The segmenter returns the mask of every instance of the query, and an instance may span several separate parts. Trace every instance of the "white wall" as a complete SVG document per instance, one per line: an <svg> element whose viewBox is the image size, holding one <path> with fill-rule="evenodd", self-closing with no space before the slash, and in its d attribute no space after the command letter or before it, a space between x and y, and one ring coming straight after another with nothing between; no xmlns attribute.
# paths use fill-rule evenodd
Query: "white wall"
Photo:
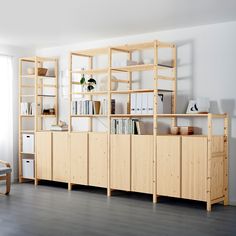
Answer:
<svg viewBox="0 0 236 236"><path fill-rule="evenodd" d="M18 60L20 57L33 55L35 54L34 50L30 49L12 46L2 45L0 45L0 54L11 56L13 60L13 92L12 90L13 96L12 102L13 104L13 125L12 123L13 129L13 136L12 134L13 140L12 139L13 145L13 155L8 157L7 161L11 163L13 170L13 175L12 180L15 181L18 179Z"/></svg>
<svg viewBox="0 0 236 236"><path fill-rule="evenodd" d="M147 41L156 39L164 41L176 42L178 49L178 85L177 112L181 113L185 112L188 99L200 96L209 97L212 102L211 112L227 112L230 114L229 155L229 194L231 203L236 203L236 186L234 182L236 181L236 172L233 170L236 165L236 110L235 106L236 100L235 86L236 88L235 75L235 62L236 48L235 44L236 40L236 22L235 22L181 29L152 33L98 41L76 44L78 45L68 45L61 47L42 49L37 51L37 55L48 56L58 56L60 60L60 68L61 74L60 83L65 84L66 76L63 76L68 68L68 61L69 51L80 49L102 47L112 45ZM66 99L60 98L60 118L66 121L68 115Z"/></svg>

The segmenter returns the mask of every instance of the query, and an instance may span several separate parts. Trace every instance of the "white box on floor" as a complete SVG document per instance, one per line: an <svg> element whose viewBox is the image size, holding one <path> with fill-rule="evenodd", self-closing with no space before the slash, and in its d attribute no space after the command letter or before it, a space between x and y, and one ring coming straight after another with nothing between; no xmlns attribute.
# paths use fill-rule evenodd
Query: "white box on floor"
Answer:
<svg viewBox="0 0 236 236"><path fill-rule="evenodd" d="M30 159L22 159L22 166L23 178L34 178L34 160Z"/></svg>
<svg viewBox="0 0 236 236"><path fill-rule="evenodd" d="M34 153L34 134L22 134L22 141L23 139L22 146L22 152L25 153Z"/></svg>

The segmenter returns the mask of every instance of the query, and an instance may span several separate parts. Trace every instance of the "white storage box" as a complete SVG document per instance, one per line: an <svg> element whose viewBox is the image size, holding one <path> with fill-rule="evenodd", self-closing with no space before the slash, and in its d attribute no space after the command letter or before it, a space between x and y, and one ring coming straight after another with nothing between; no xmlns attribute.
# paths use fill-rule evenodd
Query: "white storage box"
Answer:
<svg viewBox="0 0 236 236"><path fill-rule="evenodd" d="M23 178L30 178L30 179L34 178L34 160L30 159L23 159L22 162L23 162L22 164Z"/></svg>
<svg viewBox="0 0 236 236"><path fill-rule="evenodd" d="M22 148L22 152L25 153L34 153L34 134L22 134L23 143Z"/></svg>

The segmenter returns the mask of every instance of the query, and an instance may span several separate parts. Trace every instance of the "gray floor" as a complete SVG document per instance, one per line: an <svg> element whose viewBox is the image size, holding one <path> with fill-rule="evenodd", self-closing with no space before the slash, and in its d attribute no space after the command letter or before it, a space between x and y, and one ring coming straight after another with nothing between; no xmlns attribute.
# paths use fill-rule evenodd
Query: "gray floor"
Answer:
<svg viewBox="0 0 236 236"><path fill-rule="evenodd" d="M66 191L66 186L50 186L46 183L35 188L32 184L17 184L13 185L11 195L7 197L5 196L0 196L0 236L15 236L40 235L44 236L51 235L84 235L88 236L97 235L105 236L122 235L126 236L131 235L135 236L144 235L173 235L177 236L186 235L236 235L236 207L225 207L218 204L214 206L212 213L207 213L205 209L205 204L191 201L185 201L177 199L165 198L161 198L159 204L153 205L151 201L151 196L139 194L119 192L115 192L112 198L107 198L104 190L93 188L79 187L71 192Z"/></svg>

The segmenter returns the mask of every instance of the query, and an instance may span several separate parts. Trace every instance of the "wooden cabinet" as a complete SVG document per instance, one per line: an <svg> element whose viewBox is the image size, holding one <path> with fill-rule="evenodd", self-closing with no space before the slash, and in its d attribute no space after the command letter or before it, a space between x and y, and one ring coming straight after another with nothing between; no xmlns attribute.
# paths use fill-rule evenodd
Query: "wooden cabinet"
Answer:
<svg viewBox="0 0 236 236"><path fill-rule="evenodd" d="M194 136L196 137L183 136L182 139L182 198L198 200L202 201L206 201L207 187L207 150L208 152L207 145L207 137L199 136L200 137Z"/></svg>
<svg viewBox="0 0 236 236"><path fill-rule="evenodd" d="M130 179L131 177L131 162L130 143L130 139L131 139L130 135L111 135L111 171L110 175L111 181L111 188L121 190L130 191L131 187Z"/></svg>
<svg viewBox="0 0 236 236"><path fill-rule="evenodd" d="M64 182L68 182L69 180L69 165L70 161L68 149L68 133L66 132L53 132L53 179L55 181Z"/></svg>
<svg viewBox="0 0 236 236"><path fill-rule="evenodd" d="M37 132L36 135L36 178L39 179L48 180L52 180L52 136L51 132Z"/></svg>
<svg viewBox="0 0 236 236"><path fill-rule="evenodd" d="M180 179L181 157L180 158L181 151L181 137L179 136L157 136L157 194L159 195L175 197L180 197Z"/></svg>
<svg viewBox="0 0 236 236"><path fill-rule="evenodd" d="M131 171L132 175L131 180L132 184L131 185L131 190L135 192L150 193L152 193L153 175L153 136L151 135L132 135L132 157L131 161L132 165Z"/></svg>
<svg viewBox="0 0 236 236"><path fill-rule="evenodd" d="M74 184L82 184L87 185L88 183L88 134L86 133L71 133L70 136L70 182Z"/></svg>
<svg viewBox="0 0 236 236"><path fill-rule="evenodd" d="M107 133L98 133L92 132L90 133L89 134L89 185L93 186L102 187L107 187L107 177L108 173L107 171L108 169L107 160L108 154L107 156L108 146L108 137Z"/></svg>

